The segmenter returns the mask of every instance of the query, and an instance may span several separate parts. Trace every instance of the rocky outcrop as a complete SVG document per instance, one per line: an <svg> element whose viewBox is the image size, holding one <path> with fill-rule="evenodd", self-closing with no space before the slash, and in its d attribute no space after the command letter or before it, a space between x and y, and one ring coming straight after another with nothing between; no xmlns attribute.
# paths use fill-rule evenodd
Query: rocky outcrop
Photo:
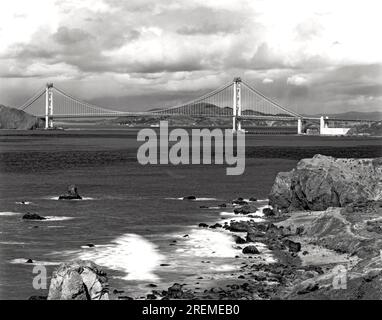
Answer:
<svg viewBox="0 0 382 320"><path fill-rule="evenodd" d="M365 210L361 213L353 209L358 205L351 205L345 208L330 208L323 212L316 218L307 225L303 235L310 237L315 243L335 251L342 253L347 253L352 255L356 255L362 258L379 255L379 251L382 246L382 236L375 227L379 224L382 211L382 202L372 202L370 213Z"/></svg>
<svg viewBox="0 0 382 320"><path fill-rule="evenodd" d="M32 129L41 128L44 126L44 121L37 118L21 110L0 105L0 129L15 129L28 130Z"/></svg>
<svg viewBox="0 0 382 320"><path fill-rule="evenodd" d="M33 213L27 212L27 213L23 215L22 219L25 220L46 220L46 218L39 215L35 213Z"/></svg>
<svg viewBox="0 0 382 320"><path fill-rule="evenodd" d="M96 264L90 261L85 261L77 260L70 262L61 264L53 273L49 289L48 300L109 300L108 285L108 279L106 273Z"/></svg>
<svg viewBox="0 0 382 320"><path fill-rule="evenodd" d="M59 196L59 200L79 200L83 198L78 194L78 192L77 187L74 185L70 185L68 188L67 193Z"/></svg>
<svg viewBox="0 0 382 320"><path fill-rule="evenodd" d="M274 207L283 211L306 210L324 210L330 207L343 207L352 202L371 200L378 200L382 198L382 185L381 181L382 173L382 158L368 159L346 159L336 158L320 155L316 155L312 158L308 159L303 159L297 164L297 168L289 172L282 172L277 175L276 179L269 195L270 204Z"/></svg>

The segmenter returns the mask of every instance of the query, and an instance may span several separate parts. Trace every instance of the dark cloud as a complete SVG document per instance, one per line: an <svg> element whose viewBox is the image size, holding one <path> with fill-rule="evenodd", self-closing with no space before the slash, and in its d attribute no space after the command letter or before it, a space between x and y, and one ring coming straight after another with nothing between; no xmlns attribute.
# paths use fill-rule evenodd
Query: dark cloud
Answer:
<svg viewBox="0 0 382 320"><path fill-rule="evenodd" d="M265 69L277 69L290 68L290 65L285 64L283 61L281 56L276 54L271 50L269 48L267 44L266 43L262 43L258 48L256 52L251 59L249 63L253 70L254 69L258 70Z"/></svg>
<svg viewBox="0 0 382 320"><path fill-rule="evenodd" d="M91 35L85 31L78 28L70 28L63 26L62 26L58 28L58 29L52 36L55 41L60 44L65 46L68 45L72 45L82 41L87 40L93 36Z"/></svg>
<svg viewBox="0 0 382 320"><path fill-rule="evenodd" d="M382 65L364 62L348 62L353 57L349 51L349 59L338 59L346 45L346 38L328 38L329 46L327 51L322 39L325 35L325 26L320 15L314 14L301 21L295 21L288 34L291 43L285 43L269 23L270 18L254 12L257 8L244 1L239 5L213 4L200 2L168 0L103 0L96 9L63 0L56 3L59 8L58 28L52 29L43 26L32 35L29 41L13 43L0 53L0 80L4 79L5 84L23 81L34 84L52 78L65 84L71 90L85 98L99 97L94 101L104 106L135 107L154 107L173 104L196 97L237 76L241 76L265 94L296 111L330 111L334 108L345 111L358 103L358 108L369 109L380 107L382 84ZM262 83L265 78L273 79L266 84ZM277 28L278 21L273 22Z"/></svg>

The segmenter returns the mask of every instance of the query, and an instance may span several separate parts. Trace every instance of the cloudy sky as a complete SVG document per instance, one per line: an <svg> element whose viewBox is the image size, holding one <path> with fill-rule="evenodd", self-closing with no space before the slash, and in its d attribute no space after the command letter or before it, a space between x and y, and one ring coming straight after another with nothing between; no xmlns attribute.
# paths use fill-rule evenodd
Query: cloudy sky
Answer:
<svg viewBox="0 0 382 320"><path fill-rule="evenodd" d="M331 113L346 111L373 111L382 109L382 89L381 0L342 1L338 0L247 0L84 0L80 1L68 0L6 0L0 2L0 103L13 106L20 105L48 81L78 97L102 106L122 110L141 110L162 106L168 106L197 97L239 76L267 95L293 110L306 114Z"/></svg>

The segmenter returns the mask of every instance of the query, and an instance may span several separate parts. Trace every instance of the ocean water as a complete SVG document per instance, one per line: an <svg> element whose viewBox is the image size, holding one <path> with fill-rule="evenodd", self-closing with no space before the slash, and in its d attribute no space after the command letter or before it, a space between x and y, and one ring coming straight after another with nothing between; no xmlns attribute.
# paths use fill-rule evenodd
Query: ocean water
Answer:
<svg viewBox="0 0 382 320"><path fill-rule="evenodd" d="M238 253L229 231L198 228L199 222L212 223L240 219L227 209L218 209L217 204L239 197L248 198L253 196L259 198L259 208L267 205L267 197L277 172L291 170L300 158L310 156L316 153L338 156L368 157L381 155L381 140L370 138L338 138L279 136L248 136L246 140L247 149L246 170L242 176L225 176L225 165L143 166L136 162L137 143L135 130L105 131L35 132L0 131L0 299L25 299L32 295L46 295L48 290L35 290L32 285L34 265L45 265L49 276L59 263L73 259L90 259L104 267L109 275L111 286L125 290L126 295L139 297L150 291L146 285L153 283L165 287L175 282L182 282L202 276L209 279L227 274L240 267L235 257ZM78 201L61 201L57 198L71 184L76 184L83 199ZM34 212L46 217L45 221L22 221L21 216L27 212ZM263 261L273 262L271 253L259 244ZM194 194L198 201L183 201L181 197ZM262 219L260 209L255 219ZM33 264L25 263L27 259L33 259ZM199 206L211 206L205 210Z"/></svg>

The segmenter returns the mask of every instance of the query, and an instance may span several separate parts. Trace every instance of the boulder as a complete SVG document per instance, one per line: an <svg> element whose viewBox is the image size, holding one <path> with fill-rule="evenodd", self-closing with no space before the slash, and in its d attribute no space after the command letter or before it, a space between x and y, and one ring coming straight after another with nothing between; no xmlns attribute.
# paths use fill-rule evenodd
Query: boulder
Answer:
<svg viewBox="0 0 382 320"><path fill-rule="evenodd" d="M199 225L198 226L203 228L207 228L209 226L207 224L203 223L199 223Z"/></svg>
<svg viewBox="0 0 382 320"><path fill-rule="evenodd" d="M183 294L182 285L181 285L178 283L174 283L174 285L168 288L166 295L168 298L179 299L183 297Z"/></svg>
<svg viewBox="0 0 382 320"><path fill-rule="evenodd" d="M263 214L267 217L274 216L275 214L273 209L269 208L264 208L263 210Z"/></svg>
<svg viewBox="0 0 382 320"><path fill-rule="evenodd" d="M76 260L71 262L61 264L53 273L49 289L48 300L109 300L108 287L108 281L106 273L97 265L91 261Z"/></svg>
<svg viewBox="0 0 382 320"><path fill-rule="evenodd" d="M243 205L234 209L234 213L236 214L240 214L245 215L256 212L257 211L257 207L252 204L246 204L244 205Z"/></svg>
<svg viewBox="0 0 382 320"><path fill-rule="evenodd" d="M22 219L27 220L46 220L46 218L39 215L35 213L33 213L27 212L27 213L23 215Z"/></svg>
<svg viewBox="0 0 382 320"><path fill-rule="evenodd" d="M244 205L248 204L248 202L243 200L242 198L238 198L238 199L232 201L232 204L237 205Z"/></svg>
<svg viewBox="0 0 382 320"><path fill-rule="evenodd" d="M78 192L77 187L74 185L70 185L68 188L67 193L59 196L59 200L79 200L83 198L78 194Z"/></svg>
<svg viewBox="0 0 382 320"><path fill-rule="evenodd" d="M248 245L250 246L247 246L241 251L245 254L260 254L259 250L253 245Z"/></svg>
<svg viewBox="0 0 382 320"><path fill-rule="evenodd" d="M233 232L247 232L250 227L248 223L244 221L231 221L229 227L228 225L228 230L229 230Z"/></svg>
<svg viewBox="0 0 382 320"><path fill-rule="evenodd" d="M247 232L246 241L249 242L256 242L260 239L257 238L261 238L265 236L266 235L262 232L255 230L250 230Z"/></svg>
<svg viewBox="0 0 382 320"><path fill-rule="evenodd" d="M289 172L282 172L277 175L273 186L269 195L269 203L275 208L283 211L306 210L324 210L330 207L342 207L354 202L370 200L378 200L382 199L382 185L378 182L382 174L382 158L368 159L357 159L335 158L316 154L313 158L303 159L297 164L297 168Z"/></svg>
<svg viewBox="0 0 382 320"><path fill-rule="evenodd" d="M183 197L183 200L196 200L196 196L192 195L187 196Z"/></svg>
<svg viewBox="0 0 382 320"><path fill-rule="evenodd" d="M235 208L234 211L235 214L239 214L246 215L250 213L250 210L248 208L244 207L239 207L241 208Z"/></svg>
<svg viewBox="0 0 382 320"><path fill-rule="evenodd" d="M242 244L246 243L246 240L239 236L235 235L233 237L236 244Z"/></svg>
<svg viewBox="0 0 382 320"><path fill-rule="evenodd" d="M288 248L290 252L292 252L296 253L300 251L301 249L301 243L295 242L291 240L288 239L284 241L284 246L285 244Z"/></svg>

